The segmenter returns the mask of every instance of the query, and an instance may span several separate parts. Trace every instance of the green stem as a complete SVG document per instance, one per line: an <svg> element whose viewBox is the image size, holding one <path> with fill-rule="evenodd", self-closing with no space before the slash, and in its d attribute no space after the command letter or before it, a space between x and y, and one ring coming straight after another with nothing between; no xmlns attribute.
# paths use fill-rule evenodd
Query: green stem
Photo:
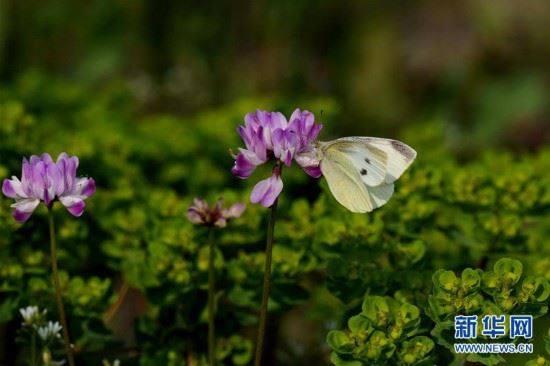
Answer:
<svg viewBox="0 0 550 366"><path fill-rule="evenodd" d="M208 281L209 285L208 292L208 350L209 366L215 366L215 275L214 260L215 256L214 245L214 239L213 237L214 229L210 229L209 240L209 264Z"/></svg>
<svg viewBox="0 0 550 366"><path fill-rule="evenodd" d="M61 321L64 342L65 350L69 362L69 366L75 366L74 358L70 341L68 327L66 319L65 311L62 299L57 262L56 243L55 234L54 219L51 205L48 209L49 215L50 246L51 254L52 272L54 284L56 292L56 298L60 321Z"/></svg>
<svg viewBox="0 0 550 366"><path fill-rule="evenodd" d="M31 366L36 366L36 334L34 329L33 332L31 340Z"/></svg>
<svg viewBox="0 0 550 366"><path fill-rule="evenodd" d="M263 346L267 317L269 296L271 285L271 271L272 253L276 215L278 201L278 197L271 207L268 225L266 250L265 253L265 261L264 274L262 298L258 331L255 356L255 366L260 366L263 352Z"/></svg>

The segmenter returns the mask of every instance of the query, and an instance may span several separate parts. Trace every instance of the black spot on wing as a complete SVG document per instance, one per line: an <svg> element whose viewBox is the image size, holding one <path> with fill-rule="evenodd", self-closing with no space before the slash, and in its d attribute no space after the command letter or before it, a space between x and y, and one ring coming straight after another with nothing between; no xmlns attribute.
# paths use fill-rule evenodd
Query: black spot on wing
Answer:
<svg viewBox="0 0 550 366"><path fill-rule="evenodd" d="M364 159L367 164L371 164L371 162L369 158L366 158Z"/></svg>
<svg viewBox="0 0 550 366"><path fill-rule="evenodd" d="M367 175L367 170L363 168L362 170L361 168L360 174L363 175Z"/></svg>

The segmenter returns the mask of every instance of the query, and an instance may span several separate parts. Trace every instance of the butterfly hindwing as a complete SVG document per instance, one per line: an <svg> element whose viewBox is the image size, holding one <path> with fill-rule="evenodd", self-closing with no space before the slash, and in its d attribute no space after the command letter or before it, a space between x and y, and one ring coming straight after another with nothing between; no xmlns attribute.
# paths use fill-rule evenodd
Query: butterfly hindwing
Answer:
<svg viewBox="0 0 550 366"><path fill-rule="evenodd" d="M327 181L330 190L332 194L338 202L351 211L360 213L372 211L374 207L369 194L365 185L360 178L358 172L356 175L354 170L350 170L347 166L349 163L344 160L342 156L337 153L329 158L323 159L321 163L321 170Z"/></svg>
<svg viewBox="0 0 550 366"><path fill-rule="evenodd" d="M379 186L375 187L369 187L368 190L371 199L375 204L375 208L380 207L387 203L393 194L394 190L394 184L393 183L389 184L383 184Z"/></svg>

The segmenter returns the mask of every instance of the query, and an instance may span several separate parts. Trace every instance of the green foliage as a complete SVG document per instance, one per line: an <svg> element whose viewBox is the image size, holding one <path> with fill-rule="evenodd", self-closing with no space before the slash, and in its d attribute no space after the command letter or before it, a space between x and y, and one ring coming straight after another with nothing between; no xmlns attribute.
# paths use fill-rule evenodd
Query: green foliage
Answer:
<svg viewBox="0 0 550 366"><path fill-rule="evenodd" d="M331 331L327 339L333 351L332 360L338 365L386 364L394 362L400 365L449 364L452 356L440 343L446 332L430 334L433 328L445 330L454 314L494 310L542 315L546 312L550 266L548 245L550 196L550 150L544 149L530 155L491 151L471 161L458 161L444 146L443 128L439 122L429 122L423 128L406 131L403 138L420 152L411 169L396 184L395 195L387 205L369 215L352 215L334 201L324 181L309 179L299 168L285 169L273 258L273 286L269 309L276 328L289 313L313 309L319 327L311 331L312 343L299 347L315 350L317 359L329 360L323 343L328 326L349 318L347 331ZM46 151L54 155L64 151L80 156L79 172L96 178L98 189L81 218L75 220L57 205L54 210L58 231L59 260L72 337L77 345L79 364L101 365L102 360L119 358L122 364L159 365L180 365L190 360L199 364L206 362L207 232L188 223L184 213L196 195L211 201L223 196L226 203L245 202L255 181L268 175L270 167L259 169L250 180L237 180L228 172L233 162L228 150L241 145L235 132L245 113L259 107L267 109L286 108L288 101L272 99L246 99L187 118L149 113L139 118L141 106L126 83L114 81L103 89L93 90L33 72L0 92L0 177L20 174L21 157ZM224 365L249 365L253 351L253 334L260 302L265 240L266 209L249 203L243 216L215 234L216 248L217 359ZM0 323L20 324L17 308L35 304L56 314L50 275L45 209L41 206L26 225L16 224L10 215L11 200L0 197ZM325 111L322 120L328 126L337 107L332 100L322 99L305 102L299 107ZM523 267L515 261L496 261L503 256L521 260ZM292 352L279 350L289 359ZM474 265L480 269L462 269Z"/></svg>
<svg viewBox="0 0 550 366"><path fill-rule="evenodd" d="M546 354L544 356L540 355L535 359L529 361L525 363L525 366L549 366L550 364L550 327L548 330L548 334L544 337L545 351Z"/></svg>
<svg viewBox="0 0 550 366"><path fill-rule="evenodd" d="M420 311L416 306L387 297L373 296L366 296L363 302L361 313L349 318L347 331L331 330L327 336L327 342L333 351L331 359L334 365L339 366L354 365L358 366L365 365L427 365L434 361L431 353L434 348L434 343L429 337L418 335L420 331Z"/></svg>
<svg viewBox="0 0 550 366"><path fill-rule="evenodd" d="M433 289L429 299L429 307L426 312L436 324L432 334L438 342L452 350L455 342L454 333L454 317L458 315L478 315L478 319L482 319L486 315L505 315L507 320L509 315L523 314L532 315L534 319L545 315L548 311L548 299L550 295L550 283L541 276L536 277L523 275L523 266L520 261L508 258L503 258L495 262L493 270L483 271L479 269L475 270L470 268L464 269L459 278L453 271L439 270L433 274ZM504 360L498 355L481 355L469 354L466 359L488 365L498 364ZM481 335L482 324L478 321L478 338L465 341L472 343L488 342L491 338ZM463 339L459 342L465 343Z"/></svg>

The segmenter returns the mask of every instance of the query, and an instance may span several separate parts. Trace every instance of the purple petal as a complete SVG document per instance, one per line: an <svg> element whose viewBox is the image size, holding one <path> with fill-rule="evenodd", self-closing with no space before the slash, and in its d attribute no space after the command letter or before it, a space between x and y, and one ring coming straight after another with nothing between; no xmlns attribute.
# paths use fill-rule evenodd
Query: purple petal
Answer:
<svg viewBox="0 0 550 366"><path fill-rule="evenodd" d="M237 155L235 160L235 164L231 171L233 174L242 179L248 178L252 173L256 167L256 165L252 164L242 152Z"/></svg>
<svg viewBox="0 0 550 366"><path fill-rule="evenodd" d="M81 180L85 180L83 184L82 192L82 196L83 195L87 197L90 197L95 193L96 189L96 184L94 179L88 178L80 178Z"/></svg>
<svg viewBox="0 0 550 366"><path fill-rule="evenodd" d="M29 183L32 194L28 195L43 200L45 199L47 169L47 165L43 162L39 160L36 164L32 165L32 177Z"/></svg>
<svg viewBox="0 0 550 366"><path fill-rule="evenodd" d="M22 197L26 197L23 192L22 189L21 182L15 177L13 177L12 180L6 179L3 180L2 189L2 193L7 197L11 198ZM23 195L19 194L18 193L23 193Z"/></svg>
<svg viewBox="0 0 550 366"><path fill-rule="evenodd" d="M301 111L298 109L294 111L291 117L291 121L289 127L289 129L293 131L297 134L300 144L298 151L305 149L316 139L319 133L322 128L322 124L315 124L314 116L311 112L307 111Z"/></svg>
<svg viewBox="0 0 550 366"><path fill-rule="evenodd" d="M288 123L284 115L279 112L270 112L258 109L256 112L250 113L245 116L245 126L247 134L246 135L247 139L243 138L246 144L247 140L252 140L252 135L256 135L262 142L266 149L273 150L272 133L273 131L279 128L284 129L287 127ZM255 150L252 143L246 147L252 150ZM244 132L238 132L243 137Z"/></svg>
<svg viewBox="0 0 550 366"><path fill-rule="evenodd" d="M30 164L33 165L37 164L37 163L42 161L41 157L40 157L36 155L31 155L31 157L29 159Z"/></svg>
<svg viewBox="0 0 550 366"><path fill-rule="evenodd" d="M281 160L284 162L285 165L290 167L292 162L293 155L291 151L289 150L288 149L282 158L281 156Z"/></svg>
<svg viewBox="0 0 550 366"><path fill-rule="evenodd" d="M52 163L48 163L46 166L46 174L44 178L44 200L47 205L54 200L56 196L62 194L64 190L64 185L63 178L56 164Z"/></svg>
<svg viewBox="0 0 550 366"><path fill-rule="evenodd" d="M246 128L242 126L240 126L237 128L237 132L245 144L245 146L248 148L246 149L250 148L251 142L251 137Z"/></svg>
<svg viewBox="0 0 550 366"><path fill-rule="evenodd" d="M322 124L314 124L310 130L307 135L308 142L311 142L317 139L319 133L323 126Z"/></svg>
<svg viewBox="0 0 550 366"><path fill-rule="evenodd" d="M32 192L31 185L33 173L33 169L31 165L26 158L23 158L22 167L22 172L21 181L23 189L26 195L28 196L32 195Z"/></svg>
<svg viewBox="0 0 550 366"><path fill-rule="evenodd" d="M191 223L196 224L203 224L204 222L202 215L193 207L190 207L187 211L187 217Z"/></svg>
<svg viewBox="0 0 550 366"><path fill-rule="evenodd" d="M12 213L13 218L18 222L20 223L24 223L25 222L31 217L32 213L33 212L25 212L17 210L14 210Z"/></svg>
<svg viewBox="0 0 550 366"><path fill-rule="evenodd" d="M254 153L258 160L259 161L255 164L258 165L266 161L267 161L267 145L263 137L263 128L259 128L259 134L253 138L251 149ZM251 162L255 163L254 161Z"/></svg>
<svg viewBox="0 0 550 366"><path fill-rule="evenodd" d="M272 129L280 128L285 129L287 128L288 124L288 123L285 117L282 113L278 112L271 112L270 115Z"/></svg>
<svg viewBox="0 0 550 366"><path fill-rule="evenodd" d="M214 222L214 226L221 228L225 227L227 225L227 221L224 217L220 217Z"/></svg>
<svg viewBox="0 0 550 366"><path fill-rule="evenodd" d="M302 111L298 108L296 108L291 115L290 120L289 118L290 123L292 123L296 120L301 120Z"/></svg>
<svg viewBox="0 0 550 366"><path fill-rule="evenodd" d="M65 153L61 153L57 159L57 163L56 164L60 172L62 179L63 184L62 185L61 190L62 192L57 195L65 194L69 194L73 192L75 188L76 178L76 171L80 162L76 156L70 157Z"/></svg>
<svg viewBox="0 0 550 366"><path fill-rule="evenodd" d="M40 158L44 163L48 164L53 163L53 159L51 157L49 153L43 153Z"/></svg>
<svg viewBox="0 0 550 366"><path fill-rule="evenodd" d="M72 206L66 208L72 215L76 217L80 217L83 213L85 208L85 202L83 201L81 201Z"/></svg>
<svg viewBox="0 0 550 366"><path fill-rule="evenodd" d="M64 196L68 196L72 195L79 196L91 197L95 193L96 187L95 180L90 178L83 177L76 180L75 186L72 192L65 193Z"/></svg>
<svg viewBox="0 0 550 366"><path fill-rule="evenodd" d="M32 155L30 158L30 164L33 165L34 165L40 162L47 164L52 163L53 161L49 153L43 153L43 154L39 156L35 155Z"/></svg>
<svg viewBox="0 0 550 366"><path fill-rule="evenodd" d="M243 149L239 148L240 154L242 154L247 161L251 164L256 166L262 164L266 161L262 159L256 154L256 153L250 150Z"/></svg>
<svg viewBox="0 0 550 366"><path fill-rule="evenodd" d="M252 203L259 203L265 207L271 207L281 192L283 188L283 183L280 177L273 175L269 178L261 181L257 183L253 189L251 194L250 199Z"/></svg>
<svg viewBox="0 0 550 366"><path fill-rule="evenodd" d="M258 116L258 111L256 112L250 112L246 114L244 119L245 123L245 126L248 127L255 129L260 125L259 119Z"/></svg>
<svg viewBox="0 0 550 366"><path fill-rule="evenodd" d="M273 132L273 144L274 146L273 151L275 156L282 161L288 166L292 165L291 164L294 153L297 147L297 141L294 131L278 129Z"/></svg>
<svg viewBox="0 0 550 366"><path fill-rule="evenodd" d="M268 128L272 126L271 121L271 113L267 111L263 110L257 109L255 115L256 113L256 119L258 122L260 126L264 127L268 127Z"/></svg>
<svg viewBox="0 0 550 366"><path fill-rule="evenodd" d="M197 197L193 200L195 208L197 211L207 211L209 208L208 204L204 199Z"/></svg>
<svg viewBox="0 0 550 366"><path fill-rule="evenodd" d="M279 158L282 149L285 142L285 131L281 129L277 129L275 130L274 130L272 135L273 147L274 155Z"/></svg>
<svg viewBox="0 0 550 366"><path fill-rule="evenodd" d="M83 199L77 196L65 196L59 198L60 202L64 205L71 214L76 217L80 217L83 213L85 208L85 203Z"/></svg>
<svg viewBox="0 0 550 366"><path fill-rule="evenodd" d="M243 203L238 203L233 205L228 209L222 210L222 214L226 219L231 218L237 218L241 216L247 206Z"/></svg>
<svg viewBox="0 0 550 366"><path fill-rule="evenodd" d="M322 176L322 172L320 168L320 166L310 166L308 167L304 167L303 170L309 175L314 178L318 178Z"/></svg>
<svg viewBox="0 0 550 366"><path fill-rule="evenodd" d="M16 221L21 222L25 222L29 218L40 203L40 199L31 198L27 198L18 201L10 206L15 209L12 214Z"/></svg>
<svg viewBox="0 0 550 366"><path fill-rule="evenodd" d="M267 150L273 150L273 130L271 127L267 126L261 129L262 133L262 140Z"/></svg>

